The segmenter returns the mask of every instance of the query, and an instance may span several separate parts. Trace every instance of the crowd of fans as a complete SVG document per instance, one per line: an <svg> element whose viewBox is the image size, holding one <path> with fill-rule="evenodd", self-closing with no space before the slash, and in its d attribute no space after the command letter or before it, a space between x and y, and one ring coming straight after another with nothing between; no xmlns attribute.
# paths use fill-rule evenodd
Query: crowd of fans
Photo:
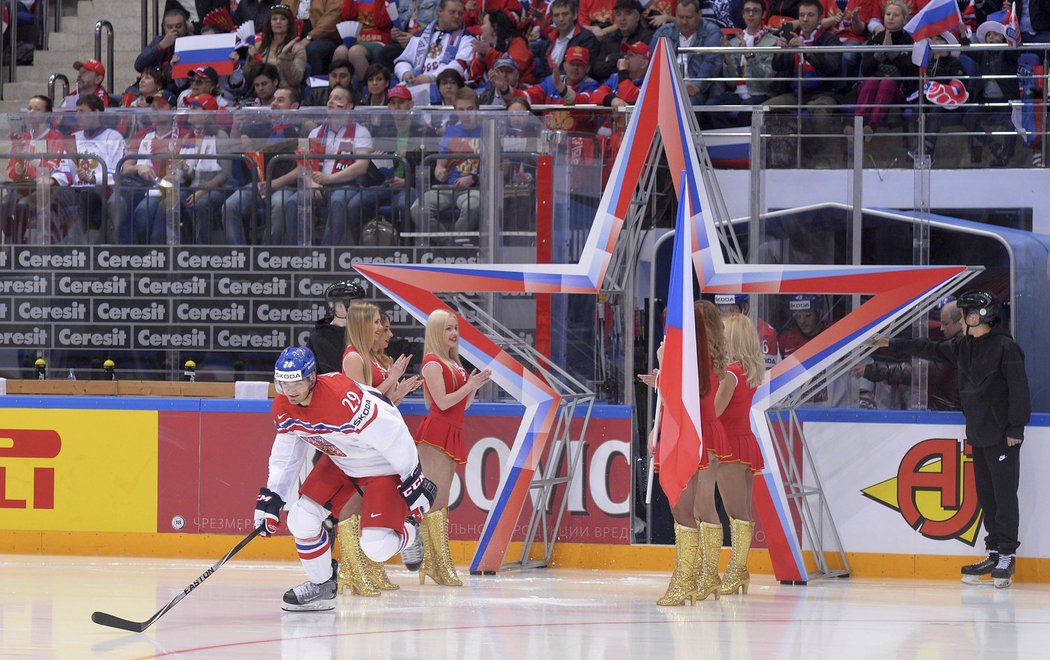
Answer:
<svg viewBox="0 0 1050 660"><path fill-rule="evenodd" d="M540 0L401 0L393 13L382 0L294 0L271 6L256 1L168 0L160 33L135 60L136 82L118 95L107 93L105 65L96 60L75 61L76 90L57 105L78 117L53 123L31 120L32 113L51 111L51 100L36 96L28 105L24 129L12 134L12 153L68 151L72 158L11 159L9 178L26 184L7 198L2 231L5 242L29 241L40 165L50 169L54 186L51 240L76 240L99 228L100 209L106 207L117 240L130 243L164 242L172 203L163 189L177 183L183 242L336 245L361 240L365 224L384 210L397 231L476 231L480 210L477 109L484 104L526 114L538 105L615 107L634 103L657 41L665 36L687 80L687 90L704 128L744 125L751 117L738 107L765 103L775 109L771 125L799 105L808 111L807 131L827 136L852 131L854 113L862 117L866 136L881 126L915 120L907 105L917 96L917 70L908 53L684 53L681 47L907 45L912 37L902 28L923 0L847 0L655 0L644 7L636 0ZM1027 66L1016 50L983 51L974 58L946 49L936 52L927 76L950 92L957 80L967 87L969 104L927 102L925 143L910 145L913 156L935 156L940 127L959 120L971 134L971 160L1000 167L1010 163L1016 148L1007 100L1041 94L1042 76L1027 76L1028 91L1008 77ZM375 106L391 108L387 127L402 145L409 130L439 141L441 154L469 154L423 162L402 148L389 161L377 159L371 128L334 112L312 124L280 120L244 121L255 107L283 111L312 106L338 110ZM207 65L192 68L184 79L173 77L178 37L234 31L251 20L259 34L238 41L228 76ZM1007 26L997 20L1001 0L958 0L966 23L959 35L944 33L940 41L1006 42ZM605 141L589 150L616 148L618 114L579 111L547 113L550 127L599 136ZM88 115L121 107L158 111L186 108L220 112L222 118L160 124L148 112L123 113L119 122L100 122ZM1050 41L1050 0L1019 3L1021 36L1025 42ZM310 168L315 210L324 218L313 233L300 226L303 167ZM431 121L396 117L418 105L451 106L459 112ZM834 150L814 139L806 140L807 161L818 166ZM355 43L344 42L336 26L344 20L361 24ZM313 159L276 158L302 152L298 138L308 138ZM430 186L416 191L417 167L427 167ZM738 106L737 111L704 112L704 106ZM1033 164L1041 165L1041 144L1032 143Z"/></svg>

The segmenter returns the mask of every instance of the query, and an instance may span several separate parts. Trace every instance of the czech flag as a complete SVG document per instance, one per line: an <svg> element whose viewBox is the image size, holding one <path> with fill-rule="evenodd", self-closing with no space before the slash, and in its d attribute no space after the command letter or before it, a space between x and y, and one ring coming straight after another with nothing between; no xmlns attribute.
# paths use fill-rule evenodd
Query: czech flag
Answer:
<svg viewBox="0 0 1050 660"><path fill-rule="evenodd" d="M690 195L682 195L678 212L670 279L663 357L660 366L660 388L663 405L657 449L660 484L672 506L676 504L683 490L697 470L703 449L700 431L700 392L693 292L694 272L692 255L693 249L693 211ZM686 190L683 173L682 190Z"/></svg>
<svg viewBox="0 0 1050 660"><path fill-rule="evenodd" d="M179 59L172 69L172 78L187 78L190 72L202 66L212 66L220 76L233 74L234 64L230 57L236 46L237 37L235 33L221 34L181 37L176 39L175 52Z"/></svg>

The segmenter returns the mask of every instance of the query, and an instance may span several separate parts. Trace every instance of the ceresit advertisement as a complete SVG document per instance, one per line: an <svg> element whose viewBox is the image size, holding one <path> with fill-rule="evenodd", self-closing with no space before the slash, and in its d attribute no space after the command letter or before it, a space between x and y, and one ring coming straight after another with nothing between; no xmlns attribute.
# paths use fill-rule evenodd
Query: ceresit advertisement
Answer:
<svg viewBox="0 0 1050 660"><path fill-rule="evenodd" d="M977 502L972 459L964 438L963 417L957 413L910 413L818 411L803 411L800 415L819 478L845 551L855 552L973 556L984 552L981 506ZM1042 510L1050 495L1050 486L1042 475L1050 461L1050 428L1042 415L1037 415L1034 424L1027 427L1021 453L1019 555L1026 557L1050 557L1050 532Z"/></svg>
<svg viewBox="0 0 1050 660"><path fill-rule="evenodd" d="M156 532L158 454L156 438L157 413L153 411L54 409L7 409L2 410L0 429L0 530L58 530L112 532Z"/></svg>

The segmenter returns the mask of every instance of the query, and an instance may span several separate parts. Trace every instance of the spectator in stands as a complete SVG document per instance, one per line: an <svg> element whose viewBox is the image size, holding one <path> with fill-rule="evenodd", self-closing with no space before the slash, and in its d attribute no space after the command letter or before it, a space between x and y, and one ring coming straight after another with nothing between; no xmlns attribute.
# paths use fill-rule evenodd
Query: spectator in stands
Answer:
<svg viewBox="0 0 1050 660"><path fill-rule="evenodd" d="M173 160L151 156L178 154L190 134L181 128L178 118L172 115L160 118L155 117L151 125L143 128L134 135L130 143L129 152L142 157L125 159L119 174L121 185L123 212L117 227L117 239L124 244L163 243L165 230L163 210L160 210L156 240L151 240L153 207L159 207L163 189L159 184L163 181L166 188L174 178L168 175L181 166ZM151 97L151 109L156 113L170 113L175 107L175 96L168 90L160 90ZM147 209L147 202L150 198L152 206Z"/></svg>
<svg viewBox="0 0 1050 660"><path fill-rule="evenodd" d="M968 93L965 88L966 74L960 59L960 51L934 50L927 71L927 81L943 85L945 90L951 91L950 95L933 95L931 102L924 104L925 119L925 134L923 140L926 155L932 168L935 160L935 153L940 130L950 113L965 112L955 102ZM959 43L949 32L930 38L930 43L934 45L944 45L950 42ZM907 153L914 160L918 159L918 146ZM949 96L950 100L943 102ZM930 98L929 91L926 98Z"/></svg>
<svg viewBox="0 0 1050 660"><path fill-rule="evenodd" d="M435 83L431 86L430 95L431 105L437 105L452 106L454 104L457 92L466 86L465 78L457 71L453 69L446 69L437 76Z"/></svg>
<svg viewBox="0 0 1050 660"><path fill-rule="evenodd" d="M170 79L175 40L188 35L188 25L185 10L180 7L170 7L165 10L162 21L162 34L154 38L139 55L134 62L134 69L140 73L151 67L159 68Z"/></svg>
<svg viewBox="0 0 1050 660"><path fill-rule="evenodd" d="M267 63L275 65L280 73L281 85L288 87L297 87L301 85L305 74L308 57L308 47L300 37L292 9L288 6L281 4L270 9L260 27L262 38L258 45L248 47L248 61L244 67L244 77L251 82L257 74L262 64Z"/></svg>
<svg viewBox="0 0 1050 660"><path fill-rule="evenodd" d="M641 21L640 6L637 0L616 0L614 7L615 29L604 35L599 41L598 53L591 64L591 74L597 80L604 81L617 72L617 62L622 56L620 46L625 43L632 44L640 41L649 44L652 38L652 31Z"/></svg>
<svg viewBox="0 0 1050 660"><path fill-rule="evenodd" d="M383 117L383 126L392 125L392 129L383 129L383 136L392 138L398 158L389 160L375 160L374 164L385 179L384 184L365 188L350 200L347 209L348 230L352 244L361 244L363 225L378 215L381 206L390 206L390 221L399 232L404 229L406 210L411 208L416 199L416 173L421 166L423 153L419 145L435 144L437 133L432 127L411 112L414 106L411 92L402 84L389 89L387 98L388 116Z"/></svg>
<svg viewBox="0 0 1050 660"><path fill-rule="evenodd" d="M104 108L109 107L111 100L103 84L106 73L106 69L100 61L93 59L74 62L73 67L77 72L76 81L77 91L67 96L59 108L65 110L75 110L79 105L81 97L86 95L97 96Z"/></svg>
<svg viewBox="0 0 1050 660"><path fill-rule="evenodd" d="M367 76L366 71L371 63L375 63L375 55L385 46L394 42L391 35L393 25L387 9L387 3L383 0L363 0L359 2L350 1L344 2L341 16L342 20L353 20L360 23L361 27L356 39L356 43L349 48L340 43L334 52L333 61L346 60L351 62L354 84L366 83Z"/></svg>
<svg viewBox="0 0 1050 660"><path fill-rule="evenodd" d="M380 64L371 64L365 72L365 90L357 97L357 105L366 106L386 106L388 89L391 85L392 76L390 70Z"/></svg>
<svg viewBox="0 0 1050 660"><path fill-rule="evenodd" d="M348 113L354 108L353 95L348 89L336 88L330 94L327 107L329 111L328 119L309 133L310 153L327 155L327 159L306 161L312 170L311 177L315 205L327 204L327 223L319 244L327 246L342 245L347 223L348 206L366 184L371 162L368 158L354 158L353 155L371 156L373 149L372 136L365 126L358 124ZM284 220L287 244L302 244L299 234L297 213L300 202L297 191L285 206ZM282 219L275 216L271 218L271 236L277 243L282 229L275 224Z"/></svg>
<svg viewBox="0 0 1050 660"><path fill-rule="evenodd" d="M476 156L479 152L480 123L478 119L478 103L476 93L467 87L457 93L454 105L458 121L448 126L439 144L438 151L443 154L462 153L470 155L463 158L446 158L438 160L435 166L434 177L438 183L445 184L445 189L433 189L426 191L422 199L411 208L416 228L421 231L430 231L434 230L464 232L477 230L480 213L479 160ZM438 226L439 213L444 209L458 209L458 216L452 221L445 220Z"/></svg>
<svg viewBox="0 0 1050 660"><path fill-rule="evenodd" d="M36 186L38 178L50 179L52 172L60 165L60 158L56 157L32 158L10 158L7 167L8 177L14 185L4 194L2 236L0 242L6 244L39 243L44 241L43 228L38 225ZM46 94L30 97L23 115L23 127L11 134L10 153L62 153L65 149L66 137L53 127L50 117L54 105ZM52 204L52 225L56 224L58 209Z"/></svg>
<svg viewBox="0 0 1050 660"><path fill-rule="evenodd" d="M528 89L533 86L520 83L520 78L515 60L507 57L497 60L489 71L490 86L479 97L479 102L482 107L499 103L506 105L514 98L528 98Z"/></svg>
<svg viewBox="0 0 1050 660"><path fill-rule="evenodd" d="M545 40L539 40L533 43L533 52L539 54L538 62L539 66L535 74L538 77L550 74L554 68L560 68L570 48L582 48L588 50L588 62L598 55L598 41L592 32L581 27L577 19L577 10L573 0L553 0L549 6L552 27L546 31Z"/></svg>
<svg viewBox="0 0 1050 660"><path fill-rule="evenodd" d="M258 107L269 108L272 102L275 92L280 86L280 73L276 66L269 64L264 64L259 70L252 82L253 96L249 99L245 99L244 105L252 107Z"/></svg>
<svg viewBox="0 0 1050 660"><path fill-rule="evenodd" d="M656 45L661 37L667 37L684 77L696 80L685 85L693 105L704 105L709 97L719 94L723 86L710 80L722 76L722 58L716 53L697 55L678 54L678 47L709 47L721 45L722 33L716 24L701 17L699 0L679 0L676 7L675 23L662 26L654 35L650 43L651 52L656 52Z"/></svg>
<svg viewBox="0 0 1050 660"><path fill-rule="evenodd" d="M311 0L309 12L309 19L310 31L305 35L307 60L312 75L325 75L337 47L341 42L336 25L340 22L343 4L343 0Z"/></svg>
<svg viewBox="0 0 1050 660"><path fill-rule="evenodd" d="M588 75L590 63L590 51L583 47L573 46L567 50L565 55L563 65L565 72L564 76L556 67L552 72L541 84L530 89L529 96L532 104L550 104L563 103L567 105L575 104L577 93L590 93L598 89L599 85L595 80Z"/></svg>
<svg viewBox="0 0 1050 660"><path fill-rule="evenodd" d="M976 57L980 78L972 83L974 90L972 104L965 109L964 125L970 134L971 164L981 164L983 147L988 147L993 155L992 167L1005 167L1012 159L1015 151L1016 137L1013 131L1011 108L999 106L1019 98L1019 88L1013 79L1018 69L1018 51L991 50L977 53ZM977 32L977 42L989 44L1006 44L1006 25L989 19L979 26ZM1001 137L993 137L981 127L983 123L994 131L1010 133Z"/></svg>
<svg viewBox="0 0 1050 660"><path fill-rule="evenodd" d="M215 116L203 112L199 112L190 117L191 136L182 149L182 154L186 156L183 189L180 196L185 241L185 227L192 226L192 241L198 245L211 244L211 232L216 226L220 210L226 197L225 187L230 180L232 165L231 160L203 157L225 153L229 138L226 132L220 128ZM219 107L215 100L200 95L190 101L189 108L213 112Z"/></svg>
<svg viewBox="0 0 1050 660"><path fill-rule="evenodd" d="M305 106L325 106L332 88L341 87L350 89L353 82L353 70L349 61L342 59L333 59L330 65L328 75L328 86L311 89L305 102Z"/></svg>
<svg viewBox="0 0 1050 660"><path fill-rule="evenodd" d="M57 195L61 198L63 206L81 214L80 220L70 225L60 228L59 235L52 235L53 242L63 242L82 245L88 239L96 243L93 233L106 231L101 221L105 216L104 207L108 203L119 161L125 156L126 148L124 138L114 129L103 126L102 117L105 107L99 96L89 94L80 96L76 104L77 124L81 129L73 133L69 146L70 155L51 176L62 189Z"/></svg>
<svg viewBox="0 0 1050 660"><path fill-rule="evenodd" d="M740 3L736 0L701 0L701 14L704 19L712 22L721 29L727 29L737 27L741 24L741 17L738 15L741 9Z"/></svg>
<svg viewBox="0 0 1050 660"><path fill-rule="evenodd" d="M724 56L723 67L724 77L738 80L735 88L713 97L707 102L711 105L760 105L776 95L782 87L781 82L772 79L776 77L772 64L773 55L769 53L733 53ZM727 45L734 47L771 47L777 45L777 34L765 26L765 0L744 0L742 8L745 28L727 40ZM711 113L712 124L718 128L750 124L751 113L731 113Z"/></svg>
<svg viewBox="0 0 1050 660"><path fill-rule="evenodd" d="M618 29L614 19L614 8L615 0L580 0L578 17L580 25L591 32L599 40L611 34Z"/></svg>
<svg viewBox="0 0 1050 660"><path fill-rule="evenodd" d="M801 0L770 0L768 10L769 18L770 16L769 24L774 27L780 27L784 21L797 21L799 18L799 8L801 4Z"/></svg>
<svg viewBox="0 0 1050 660"><path fill-rule="evenodd" d="M1050 43L1050 0L1027 0L1016 4L1017 9L1020 14L1021 42L1026 43Z"/></svg>
<svg viewBox="0 0 1050 660"><path fill-rule="evenodd" d="M608 78L595 92L577 94L576 103L591 103L616 107L634 104L638 98L651 57L651 52L647 43L640 41L631 44L625 43L621 44L622 57L617 62L617 72Z"/></svg>
<svg viewBox="0 0 1050 660"><path fill-rule="evenodd" d="M882 8L883 0L848 0L843 7L839 2L827 3L820 24L823 29L835 35L842 46L859 46L866 43L870 26L875 29L882 29ZM841 56L842 76L853 79L859 78L862 52L843 52Z"/></svg>
<svg viewBox="0 0 1050 660"><path fill-rule="evenodd" d="M781 356L784 360L827 327L827 322L825 318L825 305L822 297L814 294L795 294L789 301L789 309L792 318L788 325L778 333L778 344Z"/></svg>
<svg viewBox="0 0 1050 660"><path fill-rule="evenodd" d="M402 54L396 59L394 72L397 78L406 85L434 84L441 72L451 69L465 77L468 64L473 55L472 36L464 30L463 21L464 3L460 0L441 0L436 20L427 26L419 35L412 38Z"/></svg>
<svg viewBox="0 0 1050 660"><path fill-rule="evenodd" d="M188 107L188 100L194 96L202 96L206 95L215 98L220 107L225 107L229 104L221 95L219 87L219 75L212 66L201 66L189 72L189 88L181 93L177 100L177 108L182 109Z"/></svg>
<svg viewBox="0 0 1050 660"><path fill-rule="evenodd" d="M391 43L380 48L372 57L373 62L382 64L391 70L395 70L395 61L401 55L413 36L417 35L423 28L436 20L439 0L398 0L397 4L400 21L402 28L392 27L390 32L391 36Z"/></svg>
<svg viewBox="0 0 1050 660"><path fill-rule="evenodd" d="M283 114L299 109L300 97L298 89L282 87L275 92L271 108L276 113L271 119L270 129L266 134L266 144L260 149L262 160L255 189L250 185L237 190L226 199L222 209L227 245L246 245L246 228L254 228L253 205L257 213L264 208L264 197L269 200L271 214L283 218L285 197L289 194L287 189L297 185L298 172L294 160L284 158L271 168L272 185L267 183L266 176L268 163L278 154L294 154L298 144L299 131L296 124L287 122ZM271 236L263 236L264 242L270 242Z"/></svg>
<svg viewBox="0 0 1050 660"><path fill-rule="evenodd" d="M880 125L890 111L890 106L901 104L917 87L917 81L908 79L918 76L918 69L912 61L910 52L885 52L877 50L864 53L861 64L861 73L865 78L859 82L856 114L861 115L865 122L865 133ZM910 19L911 15L906 0L887 0L883 13L883 29L874 33L866 42L871 46L892 46L909 45L913 43L911 35L902 28Z"/></svg>
<svg viewBox="0 0 1050 660"><path fill-rule="evenodd" d="M159 67L147 67L140 75L138 81L123 94L121 101L121 107L140 108L151 108L152 98L156 93L167 88L169 81L164 72Z"/></svg>
<svg viewBox="0 0 1050 660"><path fill-rule="evenodd" d="M486 73L491 70L497 61L506 58L512 59L519 74L519 80L528 84L534 84L533 68L535 64L532 53L527 42L517 32L516 27L506 13L499 11L488 11L483 15L481 27L481 36L472 43L475 53L470 68L469 79L476 81L482 81Z"/></svg>
<svg viewBox="0 0 1050 660"><path fill-rule="evenodd" d="M839 83L836 79L841 74L841 57L836 53L808 53L803 56L797 52L777 53L773 59L773 68L777 73L791 78L790 86L791 92L776 96L766 102L766 106L805 106L813 119L806 125L815 133L826 136L832 132L831 111L840 101L836 90ZM824 10L819 0L800 0L798 11L799 20L796 30L791 32L781 32L777 42L781 48L798 48L816 46L836 46L840 44L838 38L820 28L820 18ZM828 165L827 150L822 142L810 140L806 143L810 148L810 155L816 163Z"/></svg>
<svg viewBox="0 0 1050 660"><path fill-rule="evenodd" d="M267 0L238 0L232 16L234 25L238 26L250 20L254 22L257 30L261 28L267 13L273 3Z"/></svg>

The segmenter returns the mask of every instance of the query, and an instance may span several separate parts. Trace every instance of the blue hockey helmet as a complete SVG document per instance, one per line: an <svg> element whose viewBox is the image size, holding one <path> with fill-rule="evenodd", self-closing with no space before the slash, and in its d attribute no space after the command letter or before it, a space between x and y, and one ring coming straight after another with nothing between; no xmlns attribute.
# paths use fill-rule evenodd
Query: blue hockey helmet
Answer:
<svg viewBox="0 0 1050 660"><path fill-rule="evenodd" d="M815 294L794 294L789 301L789 309L792 313L802 311L810 311L819 314L823 311L823 298Z"/></svg>
<svg viewBox="0 0 1050 660"><path fill-rule="evenodd" d="M714 295L714 301L715 305L720 307L725 306L736 306L742 314L744 313L749 304L750 295L741 293L731 294L719 293Z"/></svg>
<svg viewBox="0 0 1050 660"><path fill-rule="evenodd" d="M274 372L274 379L279 392L282 383L313 379L316 375L316 362L314 354L309 348L302 346L285 348L275 363Z"/></svg>

